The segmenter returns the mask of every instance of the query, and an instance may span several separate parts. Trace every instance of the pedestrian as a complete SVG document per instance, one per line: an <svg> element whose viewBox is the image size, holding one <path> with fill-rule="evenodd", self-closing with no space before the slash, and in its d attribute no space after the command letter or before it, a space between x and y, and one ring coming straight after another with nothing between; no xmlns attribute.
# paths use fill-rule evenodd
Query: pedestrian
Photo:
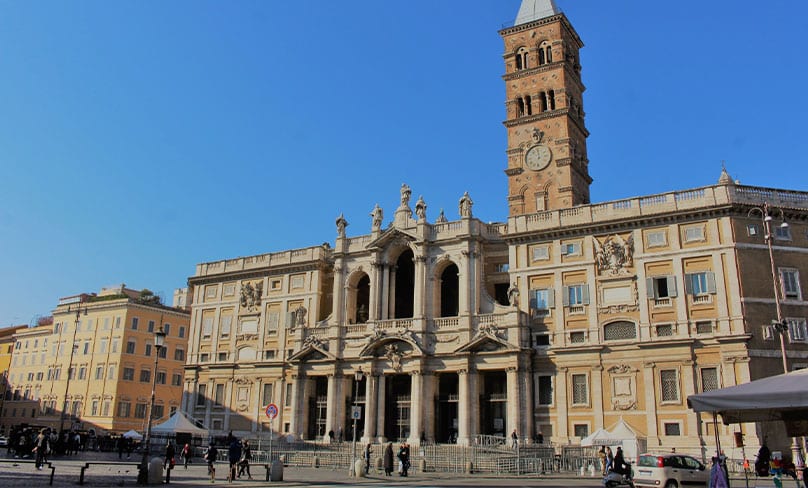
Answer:
<svg viewBox="0 0 808 488"><path fill-rule="evenodd" d="M231 482L235 480L237 476L237 472L238 464L241 458L242 451L241 444L238 439L231 434L231 441L228 450L229 469L228 478L228 482Z"/></svg>
<svg viewBox="0 0 808 488"><path fill-rule="evenodd" d="M191 455L191 450L190 446L187 442L182 449L181 455L183 459L184 468L187 470L188 469L188 465L190 461Z"/></svg>
<svg viewBox="0 0 808 488"><path fill-rule="evenodd" d="M611 470L612 470L614 463L614 457L611 448L608 446L605 447L606 461L606 465L605 470L607 474Z"/></svg>
<svg viewBox="0 0 808 488"><path fill-rule="evenodd" d="M518 447L518 436L517 431L518 430L514 429L511 435L512 441L512 445L513 449L517 449Z"/></svg>
<svg viewBox="0 0 808 488"><path fill-rule="evenodd" d="M166 484L170 483L170 477L171 471L175 465L175 449L172 442L169 441L166 446L164 465L164 469L166 470Z"/></svg>
<svg viewBox="0 0 808 488"><path fill-rule="evenodd" d="M626 475L630 475L630 467L626 463L623 454L622 447L618 446L615 453L612 465L612 471L613 471L619 474Z"/></svg>
<svg viewBox="0 0 808 488"><path fill-rule="evenodd" d="M397 456L399 460L399 475L403 477L407 477L408 475L410 453L408 444L406 442L401 445Z"/></svg>
<svg viewBox="0 0 808 488"><path fill-rule="evenodd" d="M364 455L365 463L365 475L369 474L370 470L371 458L372 447L370 443L367 443L365 447Z"/></svg>
<svg viewBox="0 0 808 488"><path fill-rule="evenodd" d="M393 471L393 451L392 444L390 441L384 451L383 462L384 468L386 476L391 476Z"/></svg>
<svg viewBox="0 0 808 488"><path fill-rule="evenodd" d="M211 441L207 450L204 456L208 466L208 473L210 476L210 482L213 483L215 482L215 463L218 455L218 451L213 442Z"/></svg>
<svg viewBox="0 0 808 488"><path fill-rule="evenodd" d="M247 440L245 439L243 443L241 458L239 462L239 468L237 477L239 478L246 472L248 479L252 480L250 471L251 449Z"/></svg>
<svg viewBox="0 0 808 488"><path fill-rule="evenodd" d="M35 463L37 471L43 469L42 465L46 460L47 451L49 447L49 437L47 432L44 427L37 436L34 444L33 451L36 455L36 459Z"/></svg>
<svg viewBox="0 0 808 488"><path fill-rule="evenodd" d="M328 431L328 435L329 441L330 444L334 443L335 437L335 435L333 429Z"/></svg>
<svg viewBox="0 0 808 488"><path fill-rule="evenodd" d="M598 452L598 456L600 464L601 471L603 476L606 476L607 472L607 458L605 448L606 450L605 446L601 446L600 450Z"/></svg>

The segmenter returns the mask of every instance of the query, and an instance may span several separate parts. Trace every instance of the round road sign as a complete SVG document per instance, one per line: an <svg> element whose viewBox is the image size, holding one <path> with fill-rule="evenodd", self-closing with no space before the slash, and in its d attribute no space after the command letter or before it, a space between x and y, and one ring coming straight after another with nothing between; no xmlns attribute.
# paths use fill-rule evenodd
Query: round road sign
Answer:
<svg viewBox="0 0 808 488"><path fill-rule="evenodd" d="M266 407L265 413L270 420L274 419L278 414L278 408L273 402Z"/></svg>

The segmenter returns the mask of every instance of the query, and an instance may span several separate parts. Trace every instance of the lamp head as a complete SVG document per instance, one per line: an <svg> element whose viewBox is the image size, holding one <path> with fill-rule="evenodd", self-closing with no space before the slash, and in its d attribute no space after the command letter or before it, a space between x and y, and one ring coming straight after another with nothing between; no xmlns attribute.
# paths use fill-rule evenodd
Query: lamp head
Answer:
<svg viewBox="0 0 808 488"><path fill-rule="evenodd" d="M154 341L155 347L160 348L164 346L164 345L166 334L161 326L155 333Z"/></svg>
<svg viewBox="0 0 808 488"><path fill-rule="evenodd" d="M764 218L764 221L767 222L771 222L773 220L771 216L771 215L766 214Z"/></svg>
<svg viewBox="0 0 808 488"><path fill-rule="evenodd" d="M358 382L362 381L364 374L362 371L361 366L355 373L355 380Z"/></svg>
<svg viewBox="0 0 808 488"><path fill-rule="evenodd" d="M789 224L787 222L783 221L782 223L781 221L780 227L785 229L789 227Z"/></svg>

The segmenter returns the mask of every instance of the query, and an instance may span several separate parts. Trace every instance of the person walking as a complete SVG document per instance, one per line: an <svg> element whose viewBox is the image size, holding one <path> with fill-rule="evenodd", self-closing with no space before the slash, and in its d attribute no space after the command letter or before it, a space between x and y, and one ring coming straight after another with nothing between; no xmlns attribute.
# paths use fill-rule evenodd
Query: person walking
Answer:
<svg viewBox="0 0 808 488"><path fill-rule="evenodd" d="M181 452L181 456L183 461L184 467L184 469L188 470L188 465L190 461L191 454L191 450L190 446L187 442L183 448Z"/></svg>
<svg viewBox="0 0 808 488"><path fill-rule="evenodd" d="M228 482L231 482L235 480L237 476L237 472L238 464L241 458L242 452L241 444L237 438L233 437L228 449L229 470L228 477Z"/></svg>
<svg viewBox="0 0 808 488"><path fill-rule="evenodd" d="M36 458L35 465L37 470L41 470L44 468L42 466L46 460L47 451L49 447L49 436L44 427L37 436L34 442L33 450L36 454Z"/></svg>
<svg viewBox="0 0 808 488"><path fill-rule="evenodd" d="M605 469L607 475L610 470L611 470L614 464L614 457L611 448L608 446L605 447L606 462Z"/></svg>
<svg viewBox="0 0 808 488"><path fill-rule="evenodd" d="M175 449L173 444L169 441L166 446L164 465L164 469L166 470L166 478L165 483L168 484L170 483L170 479L171 471L175 465Z"/></svg>
<svg viewBox="0 0 808 488"><path fill-rule="evenodd" d="M207 450L204 457L207 463L208 467L208 473L210 476L210 482L213 483L215 482L215 463L218 455L218 451L212 441L211 442Z"/></svg>
<svg viewBox="0 0 808 488"><path fill-rule="evenodd" d="M514 429L511 435L512 443L512 448L517 450L518 446L518 436L517 431L518 430Z"/></svg>
<svg viewBox="0 0 808 488"><path fill-rule="evenodd" d="M241 457L239 464L239 468L237 477L239 478L246 472L248 479L252 480L252 477L250 471L251 449L247 440L245 439L243 442Z"/></svg>
<svg viewBox="0 0 808 488"><path fill-rule="evenodd" d="M383 463L386 476L391 476L393 471L393 451L392 444L391 442L386 445L383 457Z"/></svg>
<svg viewBox="0 0 808 488"><path fill-rule="evenodd" d="M598 451L598 455L601 471L603 476L606 476L607 472L607 466L605 446L601 446L600 450Z"/></svg>

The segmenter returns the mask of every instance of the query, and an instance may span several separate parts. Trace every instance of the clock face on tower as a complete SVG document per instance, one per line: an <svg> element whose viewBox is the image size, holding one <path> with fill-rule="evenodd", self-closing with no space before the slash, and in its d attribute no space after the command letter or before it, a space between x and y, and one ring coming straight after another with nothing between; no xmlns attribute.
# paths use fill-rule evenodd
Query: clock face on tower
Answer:
<svg viewBox="0 0 808 488"><path fill-rule="evenodd" d="M543 144L538 144L529 149L525 157L525 164L528 169L536 171L543 169L548 165L552 157L551 149Z"/></svg>

